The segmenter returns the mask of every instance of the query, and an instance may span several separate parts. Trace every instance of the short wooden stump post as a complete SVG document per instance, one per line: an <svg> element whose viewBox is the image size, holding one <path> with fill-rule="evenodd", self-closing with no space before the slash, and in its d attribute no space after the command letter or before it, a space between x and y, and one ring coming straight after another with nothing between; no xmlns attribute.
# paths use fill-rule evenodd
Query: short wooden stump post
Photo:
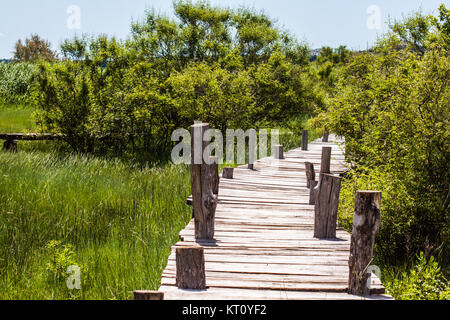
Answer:
<svg viewBox="0 0 450 320"><path fill-rule="evenodd" d="M209 128L209 124L203 123L199 123L191 126L191 176L192 201L195 229L195 238L212 240L214 238L215 214L218 200L214 190L218 191L218 180L215 182L215 173L217 166L216 164L209 164L204 161L204 152L207 146L208 142L203 139L205 133Z"/></svg>
<svg viewBox="0 0 450 320"><path fill-rule="evenodd" d="M308 130L302 130L302 138L301 143L302 147L301 147L303 151L307 151L308 149Z"/></svg>
<svg viewBox="0 0 450 320"><path fill-rule="evenodd" d="M329 133L326 129L323 134L322 142L329 142Z"/></svg>
<svg viewBox="0 0 450 320"><path fill-rule="evenodd" d="M204 256L204 251L203 247L176 247L176 287L183 289L193 289L202 290L206 289L205 263Z"/></svg>
<svg viewBox="0 0 450 320"><path fill-rule="evenodd" d="M133 292L135 301L136 300L146 300L148 301L153 300L164 300L164 293L162 292L154 291L138 290L137 290Z"/></svg>
<svg viewBox="0 0 450 320"><path fill-rule="evenodd" d="M3 150L6 151L13 152L17 152L18 150L18 146L17 148L18 142L18 140L5 140L3 147Z"/></svg>
<svg viewBox="0 0 450 320"><path fill-rule="evenodd" d="M339 196L341 183L341 179L340 177L327 174L320 174L318 189L318 191L315 197L315 208L314 231L314 237L319 238L336 238L337 217L337 213L339 202Z"/></svg>
<svg viewBox="0 0 450 320"><path fill-rule="evenodd" d="M313 164L309 162L305 162L305 169L307 181L307 188L311 188L311 181L315 181L315 171L314 166Z"/></svg>
<svg viewBox="0 0 450 320"><path fill-rule="evenodd" d="M373 254L373 249L375 241L375 237L379 227L380 221L381 191L357 191L355 202L355 209L353 221L353 226L351 238L349 265L349 280L348 285L350 294L359 295L370 295L370 289L367 284L370 274L366 271L372 262Z"/></svg>
<svg viewBox="0 0 450 320"><path fill-rule="evenodd" d="M223 167L222 178L227 179L233 179L234 169L235 168L229 167L225 167L224 169Z"/></svg>
<svg viewBox="0 0 450 320"><path fill-rule="evenodd" d="M322 150L321 162L321 166L320 173L328 174L330 173L331 163L331 156L332 148L330 147L323 147Z"/></svg>
<svg viewBox="0 0 450 320"><path fill-rule="evenodd" d="M284 155L283 146L281 145L275 145L274 144L273 149L274 158L277 159L281 160L284 159Z"/></svg>

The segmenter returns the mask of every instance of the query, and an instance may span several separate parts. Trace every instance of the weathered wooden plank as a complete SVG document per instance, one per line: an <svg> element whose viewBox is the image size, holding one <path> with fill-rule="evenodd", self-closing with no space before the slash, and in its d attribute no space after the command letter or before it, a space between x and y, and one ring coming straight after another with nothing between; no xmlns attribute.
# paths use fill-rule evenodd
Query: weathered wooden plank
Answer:
<svg viewBox="0 0 450 320"><path fill-rule="evenodd" d="M327 292L314 292L294 291L272 290L259 290L228 288L210 288L204 291L194 290L185 290L179 289L173 286L162 286L160 291L165 291L165 300L238 300L361 300L392 300L391 297L383 295L376 295L364 297L343 293Z"/></svg>

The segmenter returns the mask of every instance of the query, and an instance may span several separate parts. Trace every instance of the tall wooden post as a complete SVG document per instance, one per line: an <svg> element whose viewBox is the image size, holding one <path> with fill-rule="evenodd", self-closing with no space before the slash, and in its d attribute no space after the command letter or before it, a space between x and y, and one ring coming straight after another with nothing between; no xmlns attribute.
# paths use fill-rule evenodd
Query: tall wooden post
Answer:
<svg viewBox="0 0 450 320"><path fill-rule="evenodd" d="M218 163L218 158L215 156L211 156L209 157L210 161L211 178L212 190L212 191L214 195L218 195L219 191L219 185L220 181Z"/></svg>
<svg viewBox="0 0 450 320"><path fill-rule="evenodd" d="M323 137L322 142L328 142L329 140L329 133L326 129L323 134Z"/></svg>
<svg viewBox="0 0 450 320"><path fill-rule="evenodd" d="M330 173L331 161L331 156L332 148L330 147L323 147L322 149L321 166L320 173L328 174Z"/></svg>
<svg viewBox="0 0 450 320"><path fill-rule="evenodd" d="M308 149L308 130L302 130L302 138L301 142L302 148L303 151L307 151Z"/></svg>
<svg viewBox="0 0 450 320"><path fill-rule="evenodd" d="M315 173L314 166L313 164L309 162L305 162L305 169L307 181L307 188L311 188L310 181L315 181Z"/></svg>
<svg viewBox="0 0 450 320"><path fill-rule="evenodd" d="M277 159L284 159L284 155L283 146L281 145L274 145L273 148L274 158Z"/></svg>
<svg viewBox="0 0 450 320"><path fill-rule="evenodd" d="M204 251L203 247L176 247L176 287L183 289L206 289L205 263L204 256Z"/></svg>
<svg viewBox="0 0 450 320"><path fill-rule="evenodd" d="M320 174L318 190L317 194L315 196L315 209L314 232L314 237L319 238L336 238L337 217L337 213L339 202L339 196L341 183L341 179L340 177L327 174Z"/></svg>
<svg viewBox="0 0 450 320"><path fill-rule="evenodd" d="M319 182L318 181L310 180L310 190L309 205L314 205L315 203L316 193L319 191L316 191L316 188Z"/></svg>
<svg viewBox="0 0 450 320"><path fill-rule="evenodd" d="M249 138L249 145L248 164L248 168L249 170L253 170L254 168L255 156L257 151L256 146L257 133L255 129L250 129Z"/></svg>
<svg viewBox="0 0 450 320"><path fill-rule="evenodd" d="M370 289L367 285L367 281L370 275L367 270L371 263L373 256L373 249L375 241L375 237L379 227L380 221L381 192L375 191L356 191L355 208L351 241L349 264L349 280L348 285L350 294L361 295L370 295Z"/></svg>
<svg viewBox="0 0 450 320"><path fill-rule="evenodd" d="M209 124L202 123L198 124L194 124L191 128L191 178L192 202L194 214L195 230L195 239L213 239L214 235L214 224L215 212L217 204L217 197L213 192L213 181L211 164L205 163L203 156L203 154L208 142L203 140L204 133L209 129Z"/></svg>
<svg viewBox="0 0 450 320"><path fill-rule="evenodd" d="M133 292L135 301L136 300L164 300L164 292L151 291L141 290L137 290Z"/></svg>

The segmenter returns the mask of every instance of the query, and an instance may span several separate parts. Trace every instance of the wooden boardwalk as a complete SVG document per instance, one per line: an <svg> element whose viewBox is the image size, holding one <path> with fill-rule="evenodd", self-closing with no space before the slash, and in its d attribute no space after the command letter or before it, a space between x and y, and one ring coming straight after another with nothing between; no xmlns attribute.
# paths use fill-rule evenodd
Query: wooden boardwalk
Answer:
<svg viewBox="0 0 450 320"><path fill-rule="evenodd" d="M219 202L216 212L214 241L195 241L193 219L180 234L180 241L172 249L167 266L162 275L160 291L164 293L164 300L196 300L209 299L213 300L311 299L390 299L383 294L385 290L378 278L372 277L372 296L362 297L347 294L349 267L350 234L342 230L337 230L337 239L333 240L317 239L313 237L314 219L314 205L308 205L310 191L306 187L305 161L313 162L316 170L320 169L322 146L332 146L331 173L341 173L346 170L343 151L335 137L330 136L330 142L324 143L318 140L309 144L308 151L297 149L286 152L284 160L276 160L271 157L255 161L254 172L245 166L234 169L234 179L220 179ZM190 290L178 289L175 285L176 278L175 247L199 245L204 246L207 290Z"/></svg>

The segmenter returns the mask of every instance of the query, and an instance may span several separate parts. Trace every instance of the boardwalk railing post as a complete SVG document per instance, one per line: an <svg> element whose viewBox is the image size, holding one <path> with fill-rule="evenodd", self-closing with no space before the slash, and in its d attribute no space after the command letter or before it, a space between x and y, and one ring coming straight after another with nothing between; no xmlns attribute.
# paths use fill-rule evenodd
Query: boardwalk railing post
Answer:
<svg viewBox="0 0 450 320"><path fill-rule="evenodd" d="M257 133L255 129L250 129L249 138L249 142L248 167L249 170L253 170L254 168L254 164L256 153L257 152L256 145Z"/></svg>
<svg viewBox="0 0 450 320"><path fill-rule="evenodd" d="M215 156L210 156L210 161L211 179L212 191L214 195L218 195L219 191L219 185L220 181L218 163L218 158Z"/></svg>
<svg viewBox="0 0 450 320"><path fill-rule="evenodd" d="M283 146L281 145L275 145L273 146L273 150L274 158L277 159L284 159L284 155Z"/></svg>
<svg viewBox="0 0 450 320"><path fill-rule="evenodd" d="M234 168L230 167L225 167L224 169L223 167L222 178L227 179L233 179L233 176Z"/></svg>
<svg viewBox="0 0 450 320"><path fill-rule="evenodd" d="M311 181L315 181L315 174L314 165L310 162L305 162L305 169L307 181L307 188L311 188Z"/></svg>
<svg viewBox="0 0 450 320"><path fill-rule="evenodd" d="M320 173L329 174L330 172L331 160L331 156L332 148L330 147L323 147L322 149L321 166Z"/></svg>
<svg viewBox="0 0 450 320"><path fill-rule="evenodd" d="M329 142L329 133L326 129L323 134L322 142Z"/></svg>
<svg viewBox="0 0 450 320"><path fill-rule="evenodd" d="M133 292L135 301L136 300L164 300L164 292L152 291L141 290L137 290Z"/></svg>
<svg viewBox="0 0 450 320"><path fill-rule="evenodd" d="M303 151L307 151L308 149L308 130L302 130L302 138L301 142L302 148Z"/></svg>
<svg viewBox="0 0 450 320"><path fill-rule="evenodd" d="M355 207L351 240L349 263L349 280L348 285L350 294L359 295L370 295L370 288L366 285L370 275L367 271L372 261L375 238L380 222L381 192L375 191L357 191L355 201Z"/></svg>
<svg viewBox="0 0 450 320"><path fill-rule="evenodd" d="M204 251L203 247L176 247L176 287L183 289L197 289L199 290L206 289L205 263L204 256Z"/></svg>
<svg viewBox="0 0 450 320"><path fill-rule="evenodd" d="M214 186L212 174L214 164L209 163L205 163L203 156L208 143L203 138L205 132L209 129L209 125L204 123L191 125L191 176L192 204L194 213L195 235L195 239L213 239L214 235L214 220L217 203L217 197L214 193ZM209 162L212 160L208 158Z"/></svg>
<svg viewBox="0 0 450 320"><path fill-rule="evenodd" d="M315 199L317 191L316 188L319 182L318 181L310 180L310 192L309 205L314 205L315 203Z"/></svg>
<svg viewBox="0 0 450 320"><path fill-rule="evenodd" d="M320 174L318 190L317 194L315 194L315 208L314 231L314 237L319 238L336 238L337 217L337 213L339 202L339 196L341 183L341 179L340 177L327 174Z"/></svg>
<svg viewBox="0 0 450 320"><path fill-rule="evenodd" d="M13 139L11 140L5 140L3 147L3 150L13 152L17 152L18 148L17 149L18 141Z"/></svg>

